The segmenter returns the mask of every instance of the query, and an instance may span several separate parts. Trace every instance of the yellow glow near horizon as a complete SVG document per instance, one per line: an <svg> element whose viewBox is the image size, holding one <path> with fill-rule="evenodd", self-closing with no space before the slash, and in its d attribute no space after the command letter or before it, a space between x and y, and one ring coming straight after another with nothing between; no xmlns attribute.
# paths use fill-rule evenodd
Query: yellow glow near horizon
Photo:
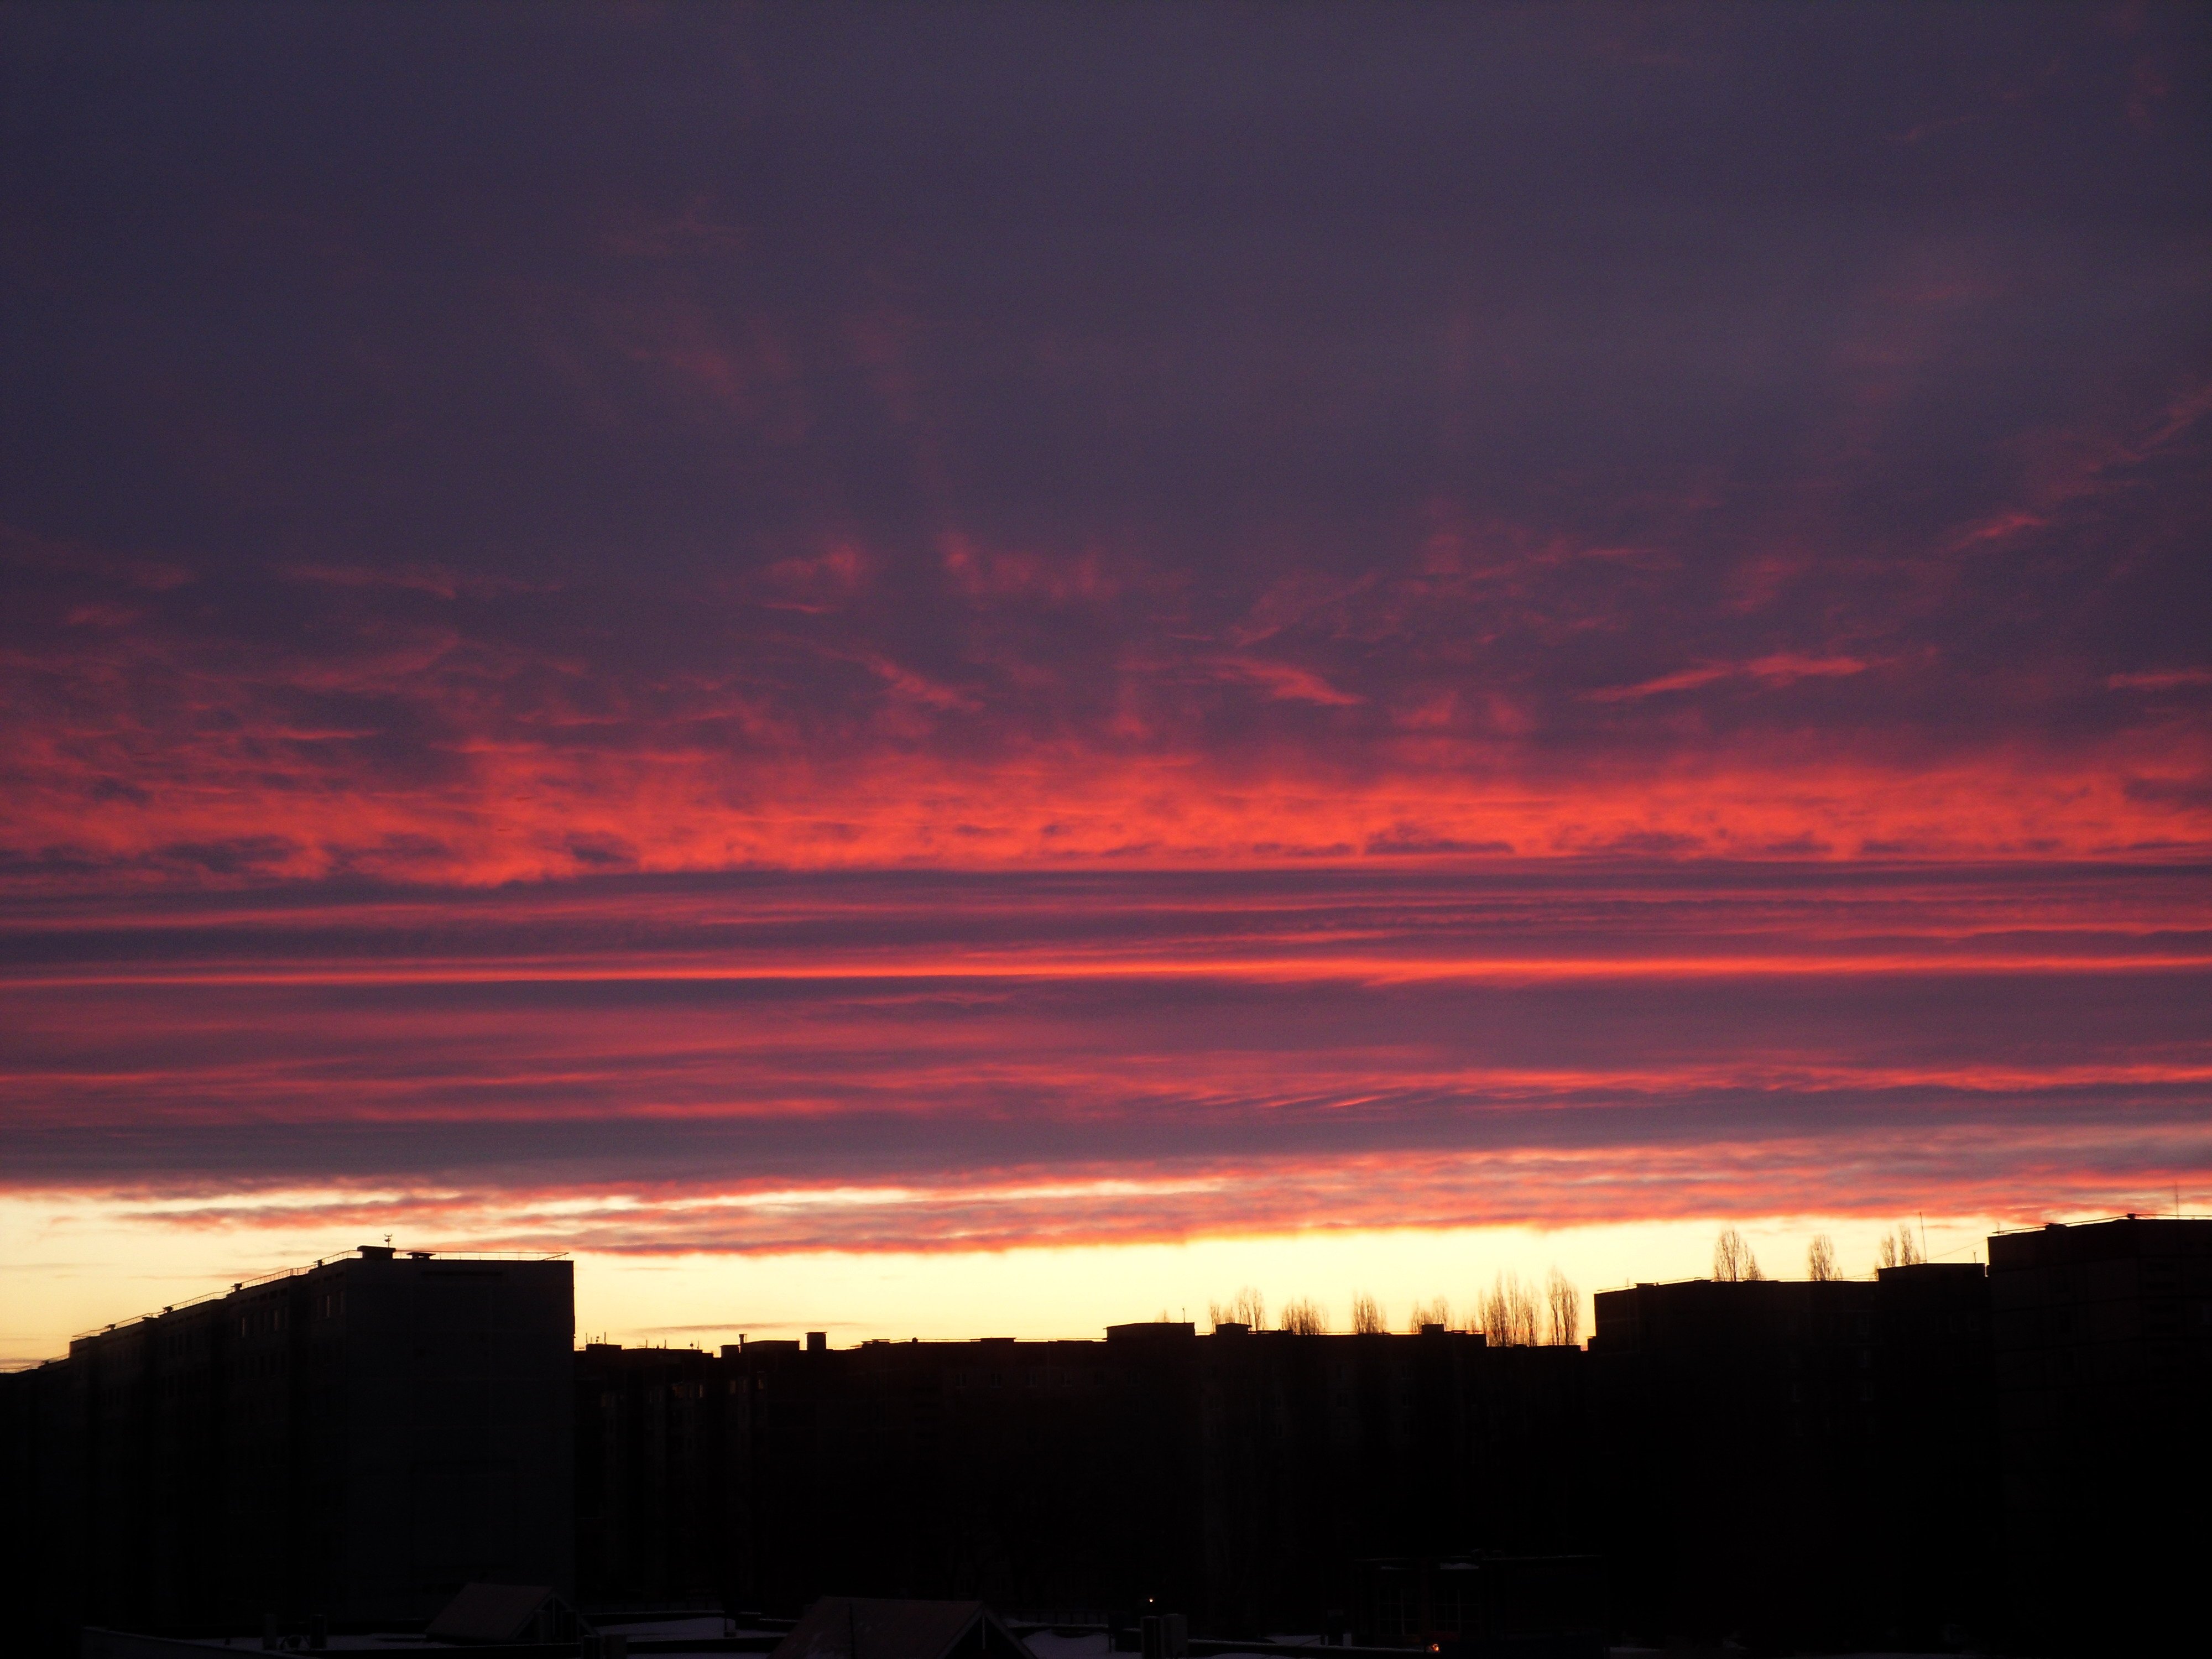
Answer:
<svg viewBox="0 0 2212 1659"><path fill-rule="evenodd" d="M577 1337L712 1348L740 1334L779 1338L822 1329L840 1346L872 1338L1097 1337L1108 1324L1169 1316L1206 1323L1206 1304L1255 1286L1273 1314L1295 1297L1319 1302L1335 1328L1346 1328L1355 1293L1375 1295L1395 1328L1405 1328L1414 1302L1448 1297L1459 1323L1499 1271L1538 1279L1556 1265L1584 1292L1583 1334L1590 1330L1589 1293L1624 1283L1708 1275L1715 1232L1730 1224L1742 1230L1770 1276L1802 1278L1810 1238L1829 1233L1846 1274L1869 1273L1886 1223L1857 1217L1788 1216L1642 1222L1546 1231L1527 1228L1346 1231L984 1252L633 1255L582 1253L576 1256ZM179 1224L154 1208L17 1197L0 1199L0 1366L18 1366L64 1354L70 1336L226 1288L232 1281L347 1252L367 1239L313 1224L312 1206L274 1206L258 1224ZM1978 1260L1999 1222L1990 1217L1928 1217L1924 1223L1931 1260ZM434 1240L451 1248L497 1248L487 1241Z"/></svg>

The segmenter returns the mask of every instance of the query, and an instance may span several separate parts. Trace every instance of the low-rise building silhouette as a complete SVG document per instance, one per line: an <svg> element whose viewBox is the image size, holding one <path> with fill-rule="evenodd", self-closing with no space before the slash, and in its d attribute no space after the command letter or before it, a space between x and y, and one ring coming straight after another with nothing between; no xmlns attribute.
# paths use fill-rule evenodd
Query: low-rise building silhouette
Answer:
<svg viewBox="0 0 2212 1659"><path fill-rule="evenodd" d="M575 1355L575 1571L580 1594L599 1606L668 1607L713 1599L733 1607L750 1604L749 1585L736 1566L749 1556L752 1458L746 1400L733 1372L712 1355L695 1349L633 1348L592 1341Z"/></svg>
<svg viewBox="0 0 2212 1659"><path fill-rule="evenodd" d="M1585 1534L1580 1351L1497 1348L1467 1333L1325 1336L1152 1322L1112 1328L1103 1341L869 1342L848 1350L756 1340L707 1354L587 1346L578 1364L580 1580L586 1601L704 1596L791 1614L823 1594L980 1598L1003 1607L1109 1611L1153 1603L1185 1611L1206 1631L1323 1630L1358 1605L1358 1562L1379 1556L1571 1549Z"/></svg>
<svg viewBox="0 0 2212 1659"><path fill-rule="evenodd" d="M774 1649L773 1659L1036 1659L1029 1649L990 1608L977 1601L880 1599L835 1596L819 1599Z"/></svg>

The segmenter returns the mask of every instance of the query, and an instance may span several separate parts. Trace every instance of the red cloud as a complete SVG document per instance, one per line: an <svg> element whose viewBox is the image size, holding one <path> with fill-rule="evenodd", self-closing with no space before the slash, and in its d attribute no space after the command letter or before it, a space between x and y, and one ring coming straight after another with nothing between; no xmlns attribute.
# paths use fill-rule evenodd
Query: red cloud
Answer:
<svg viewBox="0 0 2212 1659"><path fill-rule="evenodd" d="M1881 1212L1908 1192L1929 1207L1990 1212L2212 1175L2212 1055L2201 1029L2212 908L2193 874L2148 868L2081 882L2035 869L1595 868L1534 864L1473 876L1429 869L1302 873L629 878L497 889L54 901L13 913L0 990L18 1040L0 1077L0 1146L15 1188L207 1197L207 1218L298 1220L240 1197L295 1192L331 1226L372 1202L414 1225L622 1249L961 1249L1343 1226L1575 1223L1774 1209Z"/></svg>
<svg viewBox="0 0 2212 1659"><path fill-rule="evenodd" d="M1705 686L1733 678L1749 678L1771 686L1785 686L1805 678L1847 677L1865 672L1869 664L1847 654L1814 657L1792 653L1780 653L1740 663L1706 663L1627 686L1605 688L1585 694L1588 700L1598 702L1618 702Z"/></svg>

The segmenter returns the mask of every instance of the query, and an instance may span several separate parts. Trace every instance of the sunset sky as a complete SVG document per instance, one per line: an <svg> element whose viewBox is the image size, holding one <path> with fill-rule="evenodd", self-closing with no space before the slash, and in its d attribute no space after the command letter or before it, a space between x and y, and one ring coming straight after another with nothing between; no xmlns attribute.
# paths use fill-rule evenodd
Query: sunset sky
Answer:
<svg viewBox="0 0 2212 1659"><path fill-rule="evenodd" d="M574 1252L582 1326L633 1341L758 1334L1077 1335L1256 1288L1389 1312L1559 1264L1584 1287L1705 1272L1714 1230L1736 1224L1783 1274L1826 1231L1854 1273L1901 1216L1960 1261L1996 1225L2212 1202L2212 15L2168 6L9 6L0 20L0 1364L58 1353L71 1333L356 1243Z"/></svg>

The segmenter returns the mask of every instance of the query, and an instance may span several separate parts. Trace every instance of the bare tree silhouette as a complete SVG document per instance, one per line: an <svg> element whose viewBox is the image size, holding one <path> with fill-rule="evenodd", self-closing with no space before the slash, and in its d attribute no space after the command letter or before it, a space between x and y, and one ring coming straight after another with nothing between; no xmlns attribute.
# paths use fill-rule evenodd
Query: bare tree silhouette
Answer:
<svg viewBox="0 0 2212 1659"><path fill-rule="evenodd" d="M1217 1331L1224 1323L1242 1324L1256 1330L1265 1327L1266 1311L1264 1298L1255 1287L1244 1286L1226 1304L1210 1302L1208 1307L1210 1325Z"/></svg>
<svg viewBox="0 0 2212 1659"><path fill-rule="evenodd" d="M1282 1310L1280 1328L1285 1333L1302 1335L1318 1335L1327 1334L1328 1329L1327 1317L1322 1308L1310 1298L1297 1298L1286 1304Z"/></svg>
<svg viewBox="0 0 2212 1659"><path fill-rule="evenodd" d="M1723 1230L1716 1240L1713 1255L1713 1278L1719 1282L1747 1282L1761 1280L1765 1278L1750 1245L1735 1227Z"/></svg>
<svg viewBox="0 0 2212 1659"><path fill-rule="evenodd" d="M1539 1339L1540 1319L1537 1297L1520 1279L1516 1273L1500 1272L1482 1303L1484 1328L1492 1346L1534 1346Z"/></svg>
<svg viewBox="0 0 2212 1659"><path fill-rule="evenodd" d="M1425 1325L1434 1324L1450 1328L1450 1309L1448 1298L1440 1296L1429 1302L1415 1302L1409 1319L1409 1329L1417 1335Z"/></svg>
<svg viewBox="0 0 2212 1659"><path fill-rule="evenodd" d="M1380 1304L1371 1294L1363 1291L1353 1297L1352 1313L1352 1329L1357 1334L1380 1334L1387 1333L1388 1326Z"/></svg>
<svg viewBox="0 0 2212 1659"><path fill-rule="evenodd" d="M1578 1342L1580 1319L1580 1295L1578 1288L1554 1265L1549 1271L1546 1284L1545 1297L1547 1319L1547 1340L1553 1346L1574 1346Z"/></svg>
<svg viewBox="0 0 2212 1659"><path fill-rule="evenodd" d="M1827 1234L1815 1236L1808 1247L1808 1279L1814 1282L1832 1282L1842 1279L1832 1241Z"/></svg>
<svg viewBox="0 0 2212 1659"><path fill-rule="evenodd" d="M1884 1236L1879 1244L1879 1265L1883 1267L1918 1265L1924 1261L1924 1255L1910 1224L1901 1222L1893 1232Z"/></svg>

